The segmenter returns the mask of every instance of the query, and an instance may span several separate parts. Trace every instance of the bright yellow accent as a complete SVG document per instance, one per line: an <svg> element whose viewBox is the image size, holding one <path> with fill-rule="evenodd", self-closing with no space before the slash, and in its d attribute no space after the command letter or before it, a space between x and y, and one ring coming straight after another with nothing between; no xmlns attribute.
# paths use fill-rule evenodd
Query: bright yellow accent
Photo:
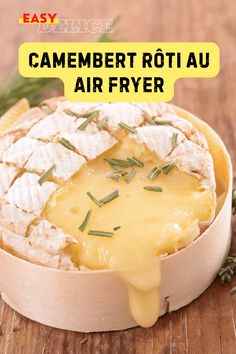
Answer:
<svg viewBox="0 0 236 354"><path fill-rule="evenodd" d="M25 22L23 21L23 17L19 17L18 23L20 24L29 25L38 25L40 24L45 25L43 24L55 25L59 23L59 19L58 18L54 18L53 23L51 23L51 19L47 19L47 21L43 23L38 23L34 22L32 23L30 22L31 18L29 18L29 22ZM40 21L40 18L39 19Z"/></svg>
<svg viewBox="0 0 236 354"><path fill-rule="evenodd" d="M22 114L29 110L30 107L29 104L28 100L25 98L23 98L20 100L5 113L0 119L0 132L3 132L12 126Z"/></svg>
<svg viewBox="0 0 236 354"><path fill-rule="evenodd" d="M161 279L159 261L158 256L173 252L191 243L200 233L197 220L203 223L211 219L215 208L213 190L202 190L199 180L175 168L167 175L161 174L152 182L147 179L148 172L158 163L156 155L151 153L142 145L126 138L123 142L104 155L89 163L53 197L46 209L44 215L47 219L70 234L76 237L78 244L70 247L68 251L72 253L75 263L83 265L91 269L114 269L127 285L131 310L134 317L139 324L145 327L152 325L158 317L159 309L158 291ZM105 176L112 170L104 160L104 156L109 157L126 158L130 156L134 156L145 162L144 168L137 167L138 173L128 185L122 179L119 183ZM100 208L91 201L86 194L89 190L98 200L107 195L118 188L121 196ZM114 232L114 236L110 238L87 235L89 229L112 231L115 226L122 226L119 230ZM85 232L81 232L78 228L89 209L93 210ZM151 192L143 189L144 185L159 185L164 189L162 193Z"/></svg>
<svg viewBox="0 0 236 354"><path fill-rule="evenodd" d="M133 43L86 43L52 42L48 43L42 42L36 43L25 43L20 46L19 51L19 70L21 74L26 77L57 77L63 80L65 87L65 95L68 100L75 101L142 101L167 102L174 96L174 85L177 79L191 77L213 77L217 75L219 71L219 47L214 43L183 43L173 43L147 42L143 43L139 42ZM111 53L123 53L126 55L125 68L117 67L114 64L114 68L94 68L91 61L91 67L73 68L68 68L66 59L65 68L61 67L53 67L52 56L55 51L59 55L64 52L67 58L68 53L74 53L82 52L83 54L90 53L99 52L103 54L107 52ZM165 56L163 68L150 67L143 68L142 62L143 52L150 52L154 58L156 54L161 55L155 51L161 49ZM200 67L196 68L186 68L186 64L190 52L194 52L198 59L200 51L204 53L209 52L210 54L209 66L205 68ZM144 92L143 87L143 77L149 77L152 91L155 78L160 77L164 79L164 92ZM51 65L51 68L30 67L29 62L29 56L31 52L38 53L39 59L34 59L34 63L40 63L43 52L48 53ZM92 82L90 93L87 89L87 78L91 83L95 77L99 77L103 79L103 92L94 92ZM167 52L181 53L181 67L177 68L177 62L174 56L173 61L172 68L168 67L168 58L165 54ZM86 86L85 92L74 92L78 75L83 78L83 82ZM120 77L129 78L129 92L120 92ZM118 86L113 88L113 92L109 92L109 77L118 77ZM130 63L127 54L134 51L137 55L134 60L134 68L130 68ZM138 92L135 92L134 86L131 80L132 76L136 79L140 77ZM73 63L76 66L78 62L78 56L75 56ZM114 56L114 63L117 63Z"/></svg>

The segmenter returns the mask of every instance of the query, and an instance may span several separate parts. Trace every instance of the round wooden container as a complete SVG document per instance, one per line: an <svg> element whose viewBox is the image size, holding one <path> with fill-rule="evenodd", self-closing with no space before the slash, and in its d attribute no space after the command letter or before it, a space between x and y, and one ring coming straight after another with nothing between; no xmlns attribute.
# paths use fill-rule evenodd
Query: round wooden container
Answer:
<svg viewBox="0 0 236 354"><path fill-rule="evenodd" d="M33 320L50 326L68 330L86 332L119 330L129 328L137 325L129 311L127 291L124 285L114 272L108 270L102 271L92 271L70 272L52 269L36 265L14 256L0 248L0 289L3 300L17 312ZM220 137L205 123L198 118L178 107L174 107L177 113L192 122L206 137L214 160L216 176L220 176L217 181L218 187L218 204L216 218L206 231L189 246L177 252L162 259L161 263L162 281L160 290L161 306L161 316L168 310L176 310L188 304L199 296L213 281L229 250L231 237L231 206L232 184L232 169L229 155Z"/></svg>

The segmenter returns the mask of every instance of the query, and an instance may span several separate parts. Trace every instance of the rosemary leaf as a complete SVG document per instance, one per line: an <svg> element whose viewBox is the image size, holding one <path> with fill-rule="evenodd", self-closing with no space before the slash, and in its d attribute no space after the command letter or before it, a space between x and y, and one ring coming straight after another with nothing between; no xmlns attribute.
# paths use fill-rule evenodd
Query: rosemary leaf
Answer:
<svg viewBox="0 0 236 354"><path fill-rule="evenodd" d="M112 229L115 231L116 231L120 229L121 227L122 226L117 226Z"/></svg>
<svg viewBox="0 0 236 354"><path fill-rule="evenodd" d="M85 119L87 120L83 122L77 129L80 130L85 130L85 129L92 120L96 117L98 112L96 111L92 113L90 113L90 115ZM83 117L84 118L85 118L84 114Z"/></svg>
<svg viewBox="0 0 236 354"><path fill-rule="evenodd" d="M88 197L97 205L100 207L101 207L105 204L104 203L98 200L89 192L87 192Z"/></svg>
<svg viewBox="0 0 236 354"><path fill-rule="evenodd" d="M236 294L236 286L232 288L232 289L228 292L232 295Z"/></svg>
<svg viewBox="0 0 236 354"><path fill-rule="evenodd" d="M49 176L51 176L52 173L56 166L54 163L40 178L38 181L38 182L40 186L45 182L46 182Z"/></svg>
<svg viewBox="0 0 236 354"><path fill-rule="evenodd" d="M127 175L126 175L124 179L127 184L129 184L134 177L138 171L135 169L133 169L129 171Z"/></svg>
<svg viewBox="0 0 236 354"><path fill-rule="evenodd" d="M89 219L91 215L92 210L90 209L87 213L84 220L80 226L79 227L80 231L82 231L82 233L85 229L88 223Z"/></svg>
<svg viewBox="0 0 236 354"><path fill-rule="evenodd" d="M126 160L116 159L117 158L109 159L106 158L104 159L113 169L114 167L119 168L125 168L130 167L134 165L134 162Z"/></svg>
<svg viewBox="0 0 236 354"><path fill-rule="evenodd" d="M160 166L160 168L165 175L167 175L173 168L176 164L176 161L169 161L171 162L164 163L164 164Z"/></svg>
<svg viewBox="0 0 236 354"><path fill-rule="evenodd" d="M159 186L144 186L143 188L148 191L158 192L162 192L163 191L161 187Z"/></svg>
<svg viewBox="0 0 236 354"><path fill-rule="evenodd" d="M173 133L172 138L172 148L175 149L177 145L177 143L178 133Z"/></svg>
<svg viewBox="0 0 236 354"><path fill-rule="evenodd" d="M147 177L149 178L147 179L154 180L161 172L161 171L158 167L154 167L150 172Z"/></svg>
<svg viewBox="0 0 236 354"><path fill-rule="evenodd" d="M122 122L120 124L119 122L119 127L131 133L136 133L136 129L135 128L128 125Z"/></svg>
<svg viewBox="0 0 236 354"><path fill-rule="evenodd" d="M155 123L158 125L171 125L172 121L170 120L163 120L155 119Z"/></svg>
<svg viewBox="0 0 236 354"><path fill-rule="evenodd" d="M234 186L232 196L232 214L235 215L236 213L236 189Z"/></svg>
<svg viewBox="0 0 236 354"><path fill-rule="evenodd" d="M150 124L151 125L156 125L156 123L146 111L143 111L143 116L146 122Z"/></svg>
<svg viewBox="0 0 236 354"><path fill-rule="evenodd" d="M112 237L114 233L113 232L109 232L96 230L89 230L88 235L96 236L107 237Z"/></svg>
<svg viewBox="0 0 236 354"><path fill-rule="evenodd" d="M140 167L144 167L144 163L142 161L135 157L133 157L129 159L134 162L134 164Z"/></svg>
<svg viewBox="0 0 236 354"><path fill-rule="evenodd" d="M118 189L116 190L110 194L103 198L99 201L103 205L115 199L119 196L119 191Z"/></svg>
<svg viewBox="0 0 236 354"><path fill-rule="evenodd" d="M72 145L70 141L64 138L60 138L58 142L63 146L68 149L73 151L76 150L74 146Z"/></svg>

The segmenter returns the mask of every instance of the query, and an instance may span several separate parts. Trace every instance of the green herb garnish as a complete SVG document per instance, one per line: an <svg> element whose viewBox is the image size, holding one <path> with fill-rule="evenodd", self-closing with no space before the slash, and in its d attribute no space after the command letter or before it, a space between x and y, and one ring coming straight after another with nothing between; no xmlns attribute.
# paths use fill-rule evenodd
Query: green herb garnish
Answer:
<svg viewBox="0 0 236 354"><path fill-rule="evenodd" d="M132 158L127 158L128 161L130 161L130 163L133 163L134 166L134 164L140 167L143 167L144 165L144 163L137 158L135 157L130 157Z"/></svg>
<svg viewBox="0 0 236 354"><path fill-rule="evenodd" d="M125 123L122 122L118 124L120 128L121 128L131 133L136 133L136 129L135 128L130 126Z"/></svg>
<svg viewBox="0 0 236 354"><path fill-rule="evenodd" d="M63 146L70 150L74 151L75 149L75 148L71 143L70 141L64 138L60 138L58 142Z"/></svg>
<svg viewBox="0 0 236 354"><path fill-rule="evenodd" d="M89 192L87 192L88 197L97 205L100 207L101 207L105 204L104 203L98 200Z"/></svg>
<svg viewBox="0 0 236 354"><path fill-rule="evenodd" d="M52 173L56 166L54 163L42 176L38 181L38 182L40 186L45 182L46 182L48 178Z"/></svg>
<svg viewBox="0 0 236 354"><path fill-rule="evenodd" d="M236 188L233 188L232 197L232 214L235 215L236 213Z"/></svg>
<svg viewBox="0 0 236 354"><path fill-rule="evenodd" d="M172 138L172 147L173 149L176 148L177 144L178 133L173 133Z"/></svg>
<svg viewBox="0 0 236 354"><path fill-rule="evenodd" d="M103 198L99 201L103 205L115 199L119 196L119 191L118 189L116 190L107 196Z"/></svg>
<svg viewBox="0 0 236 354"><path fill-rule="evenodd" d="M158 167L154 167L150 172L147 177L149 178L147 179L154 180L161 172L161 171Z"/></svg>
<svg viewBox="0 0 236 354"><path fill-rule="evenodd" d="M115 231L116 231L120 229L121 227L122 226L117 226L112 229Z"/></svg>
<svg viewBox="0 0 236 354"><path fill-rule="evenodd" d="M95 111L91 113L90 114L86 119L77 129L80 130L85 130L85 129L90 122L97 116L98 112L96 111ZM82 117L85 118L85 116Z"/></svg>
<svg viewBox="0 0 236 354"><path fill-rule="evenodd" d="M96 236L107 237L112 237L114 233L113 232L109 232L96 230L89 230L88 235Z"/></svg>
<svg viewBox="0 0 236 354"><path fill-rule="evenodd" d="M113 168L126 168L130 167L134 165L134 162L132 161L117 159L116 158L110 159L105 158L104 160Z"/></svg>
<svg viewBox="0 0 236 354"><path fill-rule="evenodd" d="M156 123L146 111L143 111L143 116L145 120L146 121L151 125L156 125Z"/></svg>
<svg viewBox="0 0 236 354"><path fill-rule="evenodd" d="M170 120L163 120L155 119L155 123L158 125L171 125L172 121Z"/></svg>
<svg viewBox="0 0 236 354"><path fill-rule="evenodd" d="M162 192L163 191L161 187L159 186L144 186L143 188L148 191L158 192Z"/></svg>
<svg viewBox="0 0 236 354"><path fill-rule="evenodd" d="M131 169L133 170L130 170L127 174L124 179L127 184L129 184L134 177L138 171L135 169Z"/></svg>
<svg viewBox="0 0 236 354"><path fill-rule="evenodd" d="M236 294L236 286L232 288L232 289L228 292L232 295Z"/></svg>
<svg viewBox="0 0 236 354"><path fill-rule="evenodd" d="M73 110L68 109L64 109L64 112L69 115L74 116L77 118L87 118L92 115L92 114L96 112L97 111L89 111L82 113L78 113L71 111Z"/></svg>
<svg viewBox="0 0 236 354"><path fill-rule="evenodd" d="M85 229L88 223L89 219L91 215L92 210L90 209L87 213L84 220L80 226L79 227L80 231L82 231L82 233Z"/></svg>
<svg viewBox="0 0 236 354"><path fill-rule="evenodd" d="M160 168L165 175L167 175L173 168L176 164L176 161L169 161L171 162L164 163L164 164L160 166Z"/></svg>

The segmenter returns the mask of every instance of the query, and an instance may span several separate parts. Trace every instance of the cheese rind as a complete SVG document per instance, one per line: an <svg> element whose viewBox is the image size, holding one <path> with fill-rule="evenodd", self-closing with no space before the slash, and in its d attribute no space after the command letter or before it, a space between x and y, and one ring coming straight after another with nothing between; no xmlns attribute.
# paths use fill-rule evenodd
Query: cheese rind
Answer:
<svg viewBox="0 0 236 354"><path fill-rule="evenodd" d="M129 135L131 139L132 138L141 143L145 143L149 150L155 152L160 159L165 160L168 156L174 149L173 144L173 135L177 133L176 145L180 144L181 142L185 140L185 136L181 132L174 128L170 126L158 126L150 125L148 126L140 127L136 129L136 133Z"/></svg>
<svg viewBox="0 0 236 354"><path fill-rule="evenodd" d="M44 220L40 220L38 225L32 227L31 231L29 235L29 243L31 246L40 248L50 254L60 254L62 250L66 247L71 244L75 244L76 240L71 236L63 232L47 221L48 220L42 219Z"/></svg>
<svg viewBox="0 0 236 354"><path fill-rule="evenodd" d="M28 137L24 137L20 139L17 142L10 146L8 150L3 154L3 162L10 163L12 163L20 167L23 167L28 160L31 155L35 150L41 146L43 146L43 142L42 142Z"/></svg>
<svg viewBox="0 0 236 354"><path fill-rule="evenodd" d="M11 166L7 166L6 164L0 163L0 199L3 199L10 186L14 179L17 175L19 173L19 169L15 167Z"/></svg>
<svg viewBox="0 0 236 354"><path fill-rule="evenodd" d="M63 131L69 131L74 128L74 124L76 120L76 118L66 114L62 112L58 113L59 112L54 112L43 119L38 123L32 127L27 136L31 138L39 139L44 140L49 140L51 139L58 134Z"/></svg>
<svg viewBox="0 0 236 354"><path fill-rule="evenodd" d="M43 211L46 204L50 196L58 187L55 183L50 182L46 182L41 185L38 183L39 179L38 175L31 173L24 173L21 177L17 178L13 185L10 188L6 196L7 203L13 204L18 207L29 213L33 213L38 216Z"/></svg>
<svg viewBox="0 0 236 354"><path fill-rule="evenodd" d="M66 134L66 133L61 134L61 136L71 142L78 152L84 156L89 159L93 159L100 155L114 146L118 141L110 134L106 131L102 131L98 131L94 133L90 133L87 131L79 131L75 133L70 133Z"/></svg>
<svg viewBox="0 0 236 354"><path fill-rule="evenodd" d="M78 172L82 165L86 162L83 156L79 156L79 155L57 143L48 143L36 149L29 159L25 167L29 170L36 171L40 173L45 172L55 165L55 167L52 172L52 176L58 178L62 180L66 180Z"/></svg>
<svg viewBox="0 0 236 354"><path fill-rule="evenodd" d="M0 226L1 226L8 229L13 232L20 235L26 235L27 230L32 221L35 219L35 215L27 212L17 207L13 204L2 204L0 207Z"/></svg>

